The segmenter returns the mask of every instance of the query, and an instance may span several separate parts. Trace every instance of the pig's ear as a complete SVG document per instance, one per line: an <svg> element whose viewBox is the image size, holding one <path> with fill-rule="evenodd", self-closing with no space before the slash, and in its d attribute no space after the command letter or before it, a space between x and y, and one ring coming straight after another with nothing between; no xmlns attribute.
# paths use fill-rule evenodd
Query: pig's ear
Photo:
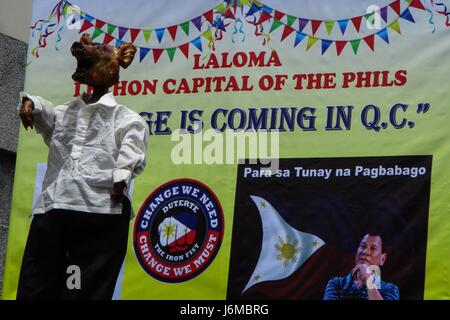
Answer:
<svg viewBox="0 0 450 320"><path fill-rule="evenodd" d="M84 33L81 38L80 41L83 44L87 45L91 45L93 44L91 36L88 33Z"/></svg>
<svg viewBox="0 0 450 320"><path fill-rule="evenodd" d="M118 57L119 63L121 67L126 68L131 64L135 56L136 51L137 51L136 47L131 44L121 44L119 48Z"/></svg>

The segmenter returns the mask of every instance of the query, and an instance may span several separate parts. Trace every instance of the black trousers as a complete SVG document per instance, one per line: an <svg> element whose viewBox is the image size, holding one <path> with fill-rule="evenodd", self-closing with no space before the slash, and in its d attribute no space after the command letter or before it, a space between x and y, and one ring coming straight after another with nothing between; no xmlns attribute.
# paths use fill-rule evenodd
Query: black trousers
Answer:
<svg viewBox="0 0 450 320"><path fill-rule="evenodd" d="M98 214L65 210L52 210L44 214L34 216L31 224L21 268L17 296L18 300L76 299L87 300L108 300L112 299L116 281L126 254L130 215L130 205L127 198L124 203L122 215ZM75 280L79 274L80 282Z"/></svg>

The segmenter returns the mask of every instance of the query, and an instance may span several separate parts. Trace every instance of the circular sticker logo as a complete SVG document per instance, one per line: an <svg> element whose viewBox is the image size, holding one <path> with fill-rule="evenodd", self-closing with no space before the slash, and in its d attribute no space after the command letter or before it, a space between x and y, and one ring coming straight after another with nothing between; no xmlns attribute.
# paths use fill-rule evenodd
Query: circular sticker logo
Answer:
<svg viewBox="0 0 450 320"><path fill-rule="evenodd" d="M150 195L143 204L136 218L133 233L133 240L135 252L138 260L143 269L150 275L156 279L164 282L175 283L187 281L195 277L205 270L214 259L220 247L222 241L224 228L224 221L222 208L215 194L203 183L190 179L177 179L169 182L161 186Z"/></svg>

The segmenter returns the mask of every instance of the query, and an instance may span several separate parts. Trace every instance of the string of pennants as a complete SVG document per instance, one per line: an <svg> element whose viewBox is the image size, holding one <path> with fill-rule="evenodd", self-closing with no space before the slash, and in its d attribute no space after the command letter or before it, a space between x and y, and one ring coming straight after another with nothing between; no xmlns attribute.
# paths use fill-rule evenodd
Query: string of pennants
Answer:
<svg viewBox="0 0 450 320"><path fill-rule="evenodd" d="M35 59L39 57L38 49L46 47L47 43L46 39L57 31L56 51L61 40L61 32L64 26L59 27L62 18L66 19L69 15L78 14L81 24L79 33L91 32L92 39L96 39L103 35L103 43L108 44L114 42L116 48L122 44L126 34L139 51L139 56L141 63L152 52L154 63L158 62L165 50L171 62L179 50L188 60L191 46L203 53L202 39L206 39L210 51L215 50L215 41L221 40L231 22L235 23L234 33L236 33L236 22L242 22L237 12L239 8L245 21L255 26L255 35L264 37L263 44L267 45L271 39L270 34L282 26L281 42L285 41L291 34L295 34L294 48L298 46L303 40L307 39L306 51L311 48L320 40L322 56L334 42L337 55L341 54L348 43L350 43L354 53L357 54L361 41L365 42L370 49L374 52L375 35L389 44L388 28L401 35L399 20L401 19L415 23L410 8L425 10L421 0L404 0L408 6L401 12L401 0L396 0L375 12L346 19L332 20L319 20L293 16L269 7L257 0L226 0L195 18L176 25L154 29L144 29L119 26L109 23L76 9L69 1L62 0L55 6L47 19L38 21L31 27L33 38L35 30L40 32L38 45L32 49L32 54ZM386 26L374 33L360 38L349 40L344 39L340 40L317 37L316 34L321 26L325 27L326 33L330 36L335 26L339 27L340 32L344 36L351 21L356 32L360 34L363 18L373 24L377 12L386 24ZM156 35L158 43L162 42L164 36L168 34L172 41L176 41L180 29L186 37L195 36L195 38L180 45L166 48L152 48L148 46L152 35ZM137 40L141 34L146 46L137 46ZM395 18L392 22L388 23L389 10L395 13ZM311 33L304 32L309 23ZM268 33L263 30L271 23ZM195 27L196 32L192 32L191 24ZM249 8L245 13L244 8Z"/></svg>

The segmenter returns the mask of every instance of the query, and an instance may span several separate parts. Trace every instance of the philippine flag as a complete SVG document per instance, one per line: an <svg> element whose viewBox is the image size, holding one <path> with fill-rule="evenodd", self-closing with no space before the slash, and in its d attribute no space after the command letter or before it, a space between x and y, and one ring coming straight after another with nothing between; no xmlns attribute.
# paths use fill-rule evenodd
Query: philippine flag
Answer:
<svg viewBox="0 0 450 320"><path fill-rule="evenodd" d="M172 216L164 219L158 227L158 231L160 242L163 247L167 247L168 246L171 253L176 253L185 251L188 247L194 243L196 235L196 218L191 214L182 212Z"/></svg>

